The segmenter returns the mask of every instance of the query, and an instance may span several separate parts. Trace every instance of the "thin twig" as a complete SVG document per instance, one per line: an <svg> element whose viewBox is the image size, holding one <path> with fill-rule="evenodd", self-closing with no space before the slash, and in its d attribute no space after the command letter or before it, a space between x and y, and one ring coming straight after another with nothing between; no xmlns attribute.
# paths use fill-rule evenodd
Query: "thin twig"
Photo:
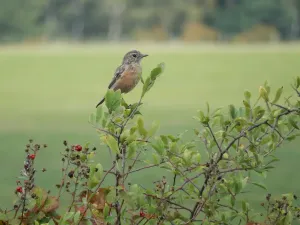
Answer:
<svg viewBox="0 0 300 225"><path fill-rule="evenodd" d="M75 201L76 194L78 186L79 183L78 183L80 176L78 173L76 178L74 190L72 194L72 201L69 207L68 212L70 212L72 208Z"/></svg>
<svg viewBox="0 0 300 225"><path fill-rule="evenodd" d="M171 201L172 200L170 200L166 198L162 198L155 195L151 195L151 194L144 193L144 195L151 197L154 199L158 199L162 201L165 201L172 205L174 205L180 207L180 208L190 212L191 214L192 210L186 207Z"/></svg>
<svg viewBox="0 0 300 225"><path fill-rule="evenodd" d="M129 171L128 172L124 174L126 176L132 173L134 173L142 170L151 168L156 167L162 164L163 163L160 163L156 164L150 165L143 167L133 170Z"/></svg>
<svg viewBox="0 0 300 225"><path fill-rule="evenodd" d="M213 131L212 130L212 129L209 124L207 126L214 140L214 141L216 144L218 148L220 153L222 152L222 149L217 140L215 136Z"/></svg>

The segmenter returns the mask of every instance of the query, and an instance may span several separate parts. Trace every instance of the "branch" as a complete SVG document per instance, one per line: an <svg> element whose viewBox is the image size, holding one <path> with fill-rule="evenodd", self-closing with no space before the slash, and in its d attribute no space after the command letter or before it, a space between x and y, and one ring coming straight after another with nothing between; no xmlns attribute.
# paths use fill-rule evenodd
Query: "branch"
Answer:
<svg viewBox="0 0 300 225"><path fill-rule="evenodd" d="M160 163L156 164L150 165L143 167L133 170L130 171L130 169L127 173L123 174L126 176L132 173L134 173L142 170L151 168L156 167L162 164L163 163Z"/></svg>
<svg viewBox="0 0 300 225"><path fill-rule="evenodd" d="M125 178L126 180L131 170L134 166L138 159L141 153L141 150L137 155L132 164L129 168L128 166L128 171L125 176Z"/></svg>
<svg viewBox="0 0 300 225"><path fill-rule="evenodd" d="M236 212L237 214L239 211L232 207L227 205L219 204L219 203L216 205L226 208L228 208Z"/></svg>
<svg viewBox="0 0 300 225"><path fill-rule="evenodd" d="M149 197L153 197L151 198L162 200L160 201L165 201L172 205L174 205L183 209L190 212L191 214L192 210L186 207L171 201L171 200L165 198L161 198L157 196L149 194L144 193L144 195L148 196ZM169 198L171 196L170 194Z"/></svg>
<svg viewBox="0 0 300 225"><path fill-rule="evenodd" d="M112 136L117 139L118 137L118 136L114 134L107 130L100 128L97 127L91 123L90 123L94 129L95 128L98 132L103 132Z"/></svg>
<svg viewBox="0 0 300 225"><path fill-rule="evenodd" d="M80 176L78 173L76 178L74 190L72 194L72 201L69 207L68 212L70 212L72 208L75 201L76 193L78 186L78 181Z"/></svg>
<svg viewBox="0 0 300 225"><path fill-rule="evenodd" d="M221 147L216 139L216 138L213 131L212 130L209 124L207 126L214 140L214 141L216 144L218 148L220 153L222 152L222 148Z"/></svg>

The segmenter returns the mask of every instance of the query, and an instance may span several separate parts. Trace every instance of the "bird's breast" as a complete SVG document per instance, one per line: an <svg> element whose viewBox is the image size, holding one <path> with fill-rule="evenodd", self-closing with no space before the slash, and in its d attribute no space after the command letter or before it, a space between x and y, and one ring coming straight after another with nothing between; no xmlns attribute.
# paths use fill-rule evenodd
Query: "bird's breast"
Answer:
<svg viewBox="0 0 300 225"><path fill-rule="evenodd" d="M140 65L136 65L132 64L134 65L129 65L128 67L123 73L121 77L117 82L116 89L120 89L122 93L127 93L133 89L137 84L140 81L141 77L142 69Z"/></svg>

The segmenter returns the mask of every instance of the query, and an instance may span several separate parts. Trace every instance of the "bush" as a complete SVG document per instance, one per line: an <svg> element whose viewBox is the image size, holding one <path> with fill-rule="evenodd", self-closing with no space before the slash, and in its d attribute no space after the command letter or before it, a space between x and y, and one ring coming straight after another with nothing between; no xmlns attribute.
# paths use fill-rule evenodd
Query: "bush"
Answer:
<svg viewBox="0 0 300 225"><path fill-rule="evenodd" d="M164 41L168 40L169 37L167 31L161 26L155 26L150 29L137 29L134 33L135 40L142 41Z"/></svg>
<svg viewBox="0 0 300 225"><path fill-rule="evenodd" d="M211 110L208 103L205 111L199 111L194 118L201 127L194 130L195 135L192 141L184 141L182 135L155 135L160 125L153 123L150 127L146 127L140 111L143 99L164 70L164 64L158 64L144 82L140 100L133 104L128 104L123 100L120 92L108 91L106 95L105 106L100 107L90 117L90 122L99 134L101 141L110 151L113 158L110 168L103 168L100 162L95 161L95 149L87 145L71 145L64 140L62 179L58 187L57 195L50 194L46 189L36 186L34 181L36 161L39 153L43 147L30 140L26 147L26 157L22 171L24 182L19 181L16 190L17 200L12 210L1 210L0 219L1 224L154 224L235 224L254 224L259 221L269 225L290 224L299 217L300 208L296 207L294 201L297 197L291 193L276 197L269 194L261 199L265 212L258 218L249 203L243 200L243 192L245 188L255 185L264 189L262 184L253 182L249 177L252 173L264 174L271 170L278 159L272 153L285 142L294 140L299 134L299 122L300 106L299 97L300 77L296 78L292 87L297 95L286 98L280 105L283 86L273 93L267 82L259 88L259 95L256 99L246 90L242 108L231 105L226 109ZM128 183L132 174L145 172L154 168L161 172L161 179L146 187L143 183ZM71 199L65 212L61 214L57 212L63 194L70 194ZM195 144L200 140L204 144L200 147ZM108 175L113 178L114 182L107 181Z"/></svg>
<svg viewBox="0 0 300 225"><path fill-rule="evenodd" d="M216 30L204 24L196 23L186 23L184 26L182 37L183 41L189 42L206 41L217 41L219 37L219 32Z"/></svg>
<svg viewBox="0 0 300 225"><path fill-rule="evenodd" d="M280 34L278 30L273 26L264 25L258 24L260 25L255 25L254 27L247 31L241 33L235 36L233 39L234 42L239 42L248 43L254 42L252 43L259 42L264 42L279 41L280 39Z"/></svg>

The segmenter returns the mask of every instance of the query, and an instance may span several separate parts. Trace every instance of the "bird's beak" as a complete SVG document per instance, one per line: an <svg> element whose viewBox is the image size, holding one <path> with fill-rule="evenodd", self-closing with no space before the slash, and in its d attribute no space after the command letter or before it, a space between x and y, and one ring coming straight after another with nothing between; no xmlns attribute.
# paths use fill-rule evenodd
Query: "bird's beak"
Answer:
<svg viewBox="0 0 300 225"><path fill-rule="evenodd" d="M149 56L148 54L144 54L143 53L142 58Z"/></svg>

